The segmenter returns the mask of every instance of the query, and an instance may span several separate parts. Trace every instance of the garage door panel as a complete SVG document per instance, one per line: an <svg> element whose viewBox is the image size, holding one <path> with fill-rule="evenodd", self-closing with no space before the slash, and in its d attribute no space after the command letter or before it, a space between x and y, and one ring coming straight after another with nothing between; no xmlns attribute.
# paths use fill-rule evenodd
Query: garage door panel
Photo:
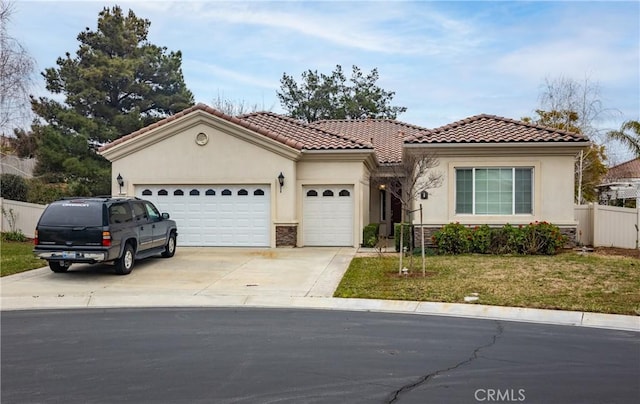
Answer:
<svg viewBox="0 0 640 404"><path fill-rule="evenodd" d="M353 185L333 185L331 186L303 186L303 224L304 244L310 246L353 246L353 224L354 210Z"/></svg>
<svg viewBox="0 0 640 404"><path fill-rule="evenodd" d="M179 234L178 241L179 245L204 246L270 246L270 187L266 185L211 185L197 186L157 185L155 186L136 186L136 195L152 201L161 211L170 213L171 218L177 221ZM151 191L151 195L146 195L145 190Z"/></svg>

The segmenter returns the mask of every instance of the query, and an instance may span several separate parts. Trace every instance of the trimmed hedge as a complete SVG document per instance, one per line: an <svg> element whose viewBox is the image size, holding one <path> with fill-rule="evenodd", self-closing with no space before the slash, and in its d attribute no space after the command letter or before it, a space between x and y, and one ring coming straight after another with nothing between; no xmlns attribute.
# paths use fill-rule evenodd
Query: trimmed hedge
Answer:
<svg viewBox="0 0 640 404"><path fill-rule="evenodd" d="M407 251L412 251L414 246L413 231L413 225L410 223L403 223L403 231L404 235L403 240L403 247L407 247ZM401 223L394 223L394 233L395 251L398 252L400 251L400 231Z"/></svg>
<svg viewBox="0 0 640 404"><path fill-rule="evenodd" d="M432 240L440 254L462 254L469 253L492 254L554 255L559 252L567 242L567 236L563 235L558 227L547 222L536 222L524 226L520 225L516 227L508 224L500 228L491 228L486 225L471 227L456 223L447 224L433 235Z"/></svg>
<svg viewBox="0 0 640 404"><path fill-rule="evenodd" d="M0 196L3 198L18 201L27 201L27 195L28 189L27 184L25 179L19 176L12 174L4 173L0 175Z"/></svg>
<svg viewBox="0 0 640 404"><path fill-rule="evenodd" d="M363 230L363 241L362 246L364 247L371 248L376 246L378 239L379 229L380 223L372 223L365 226Z"/></svg>

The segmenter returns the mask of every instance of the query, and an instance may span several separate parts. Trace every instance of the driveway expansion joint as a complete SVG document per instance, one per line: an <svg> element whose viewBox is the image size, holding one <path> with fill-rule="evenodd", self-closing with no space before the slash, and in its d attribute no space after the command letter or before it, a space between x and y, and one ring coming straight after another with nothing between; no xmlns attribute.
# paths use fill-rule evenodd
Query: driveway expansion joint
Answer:
<svg viewBox="0 0 640 404"><path fill-rule="evenodd" d="M399 389L393 392L390 399L387 403L389 404L397 402L402 394L406 393L418 387L426 384L435 377L442 374L455 370L460 367L464 366L476 360L480 351L492 347L502 335L504 331L504 328L500 321L496 320L496 331L490 342L475 348L470 357L450 367L430 373L421 377L416 381L403 386Z"/></svg>

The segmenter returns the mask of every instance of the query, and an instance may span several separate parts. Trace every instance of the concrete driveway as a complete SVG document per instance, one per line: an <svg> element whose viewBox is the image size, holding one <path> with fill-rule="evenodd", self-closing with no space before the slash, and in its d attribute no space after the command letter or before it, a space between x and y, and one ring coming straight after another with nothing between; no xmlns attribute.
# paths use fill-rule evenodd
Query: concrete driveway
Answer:
<svg viewBox="0 0 640 404"><path fill-rule="evenodd" d="M248 297L276 298L331 297L357 250L350 248L304 248L270 249L179 247L173 259L151 258L137 262L132 273L126 276L117 276L109 265L92 265L74 264L68 273L56 274L45 268L1 278L2 309L47 307L128 306L155 306L227 304L231 305L246 304Z"/></svg>
<svg viewBox="0 0 640 404"><path fill-rule="evenodd" d="M429 314L594 327L639 331L640 323L637 316L614 315L568 311L515 308L474 304L362 299L331 298L335 290L356 252L354 248L314 248L270 249L178 247L176 255L171 259L152 258L137 262L132 273L126 276L115 275L112 267L105 265L74 265L68 273L55 274L47 267L0 278L1 310L81 308L180 307L279 307L309 309L383 311L400 313Z"/></svg>

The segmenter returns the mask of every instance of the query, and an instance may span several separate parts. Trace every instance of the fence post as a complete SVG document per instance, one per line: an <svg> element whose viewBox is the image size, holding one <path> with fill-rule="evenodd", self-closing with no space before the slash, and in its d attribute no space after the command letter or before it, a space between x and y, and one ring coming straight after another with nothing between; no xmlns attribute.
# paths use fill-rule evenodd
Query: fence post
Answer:
<svg viewBox="0 0 640 404"><path fill-rule="evenodd" d="M636 251L638 248L638 239L640 236L640 207L636 206Z"/></svg>
<svg viewBox="0 0 640 404"><path fill-rule="evenodd" d="M599 206L597 202L591 204L592 212L592 229L593 247L595 247L599 246L599 242L598 231L599 228L598 223L598 206Z"/></svg>

